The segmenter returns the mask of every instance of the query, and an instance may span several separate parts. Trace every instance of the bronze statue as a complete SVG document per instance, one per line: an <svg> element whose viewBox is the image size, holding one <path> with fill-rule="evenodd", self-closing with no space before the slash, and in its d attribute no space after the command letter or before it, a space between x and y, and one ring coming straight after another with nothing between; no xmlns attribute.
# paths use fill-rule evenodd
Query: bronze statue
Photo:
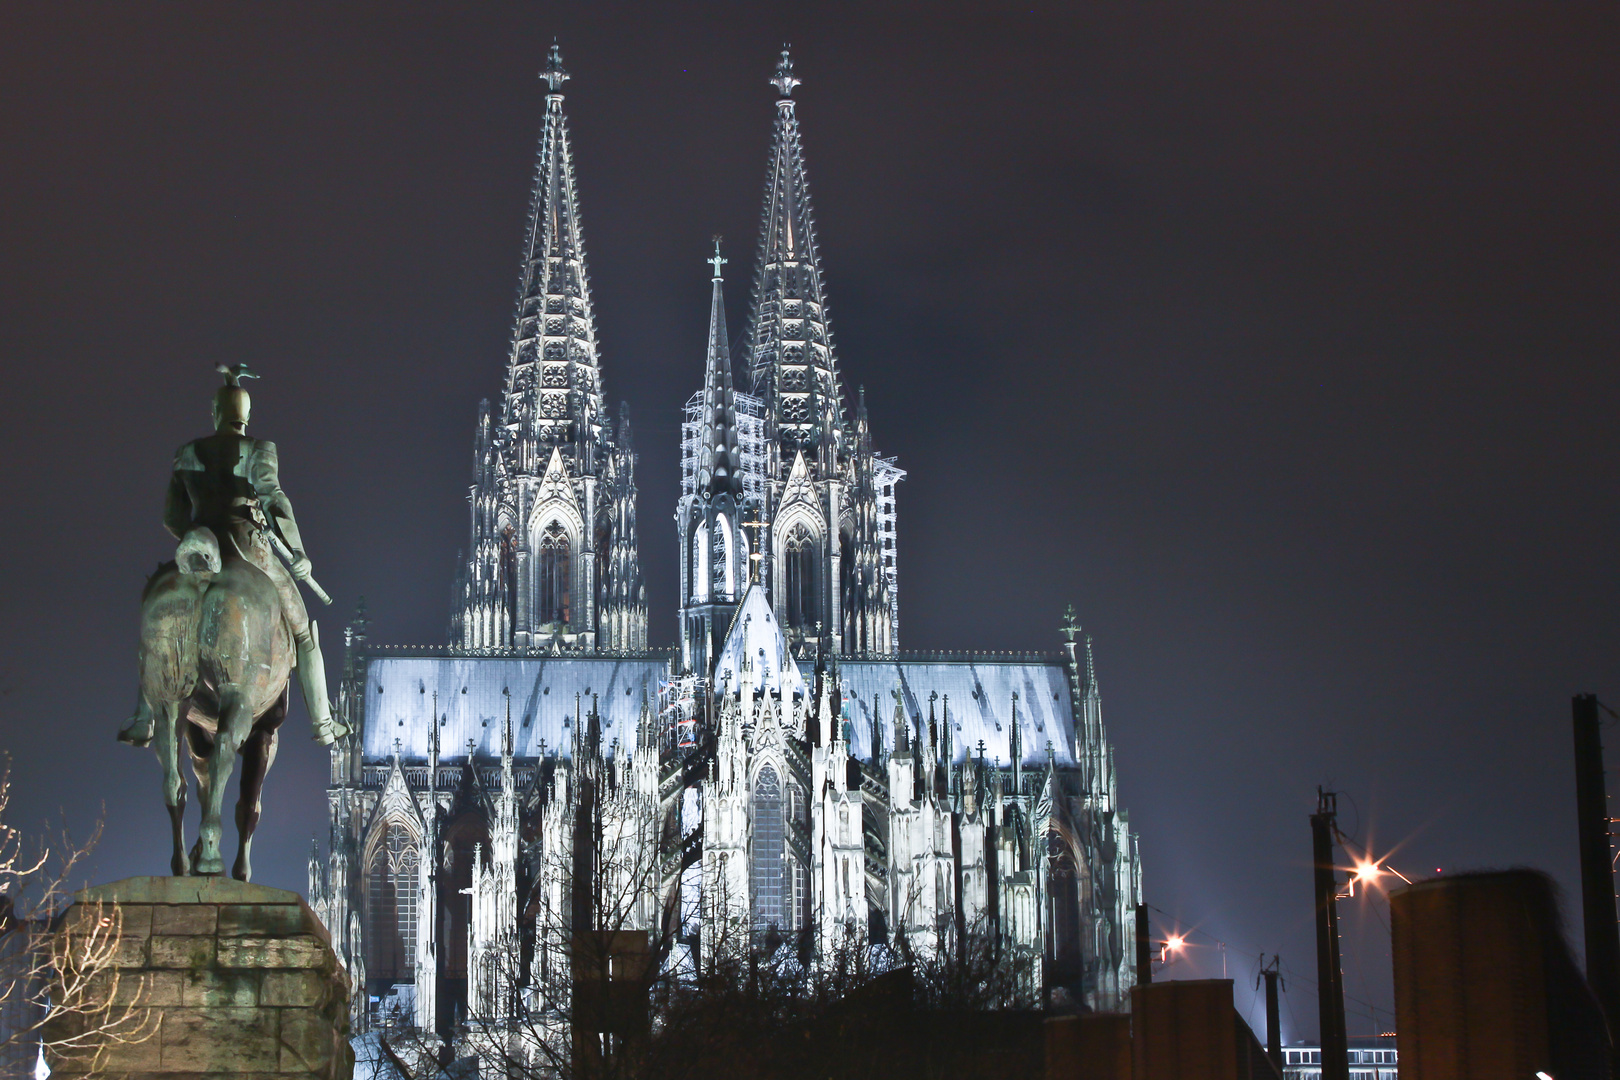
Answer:
<svg viewBox="0 0 1620 1080"><path fill-rule="evenodd" d="M295 581L304 581L324 602L331 602L314 582L290 502L279 484L275 445L246 435L251 400L240 382L253 374L241 364L218 368L226 377L214 400L215 434L189 442L176 453L163 524L179 541L175 561L163 564L149 580L142 596L139 693L136 714L118 738L137 746L154 745L163 771L163 789L173 828L173 874L222 874L221 817L224 792L238 751L244 760L236 818L240 841L233 877L250 878L250 850L265 776L275 756L278 728L287 713L290 673L296 669L316 741L325 745L349 732L331 713L316 624L309 618ZM188 856L184 843L185 781L178 762L182 737L190 754L203 814L198 839Z"/></svg>

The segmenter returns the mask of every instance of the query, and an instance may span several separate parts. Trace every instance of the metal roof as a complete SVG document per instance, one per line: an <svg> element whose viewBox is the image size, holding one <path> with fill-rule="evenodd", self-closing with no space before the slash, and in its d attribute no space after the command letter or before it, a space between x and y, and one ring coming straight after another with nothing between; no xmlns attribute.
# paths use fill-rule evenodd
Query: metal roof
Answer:
<svg viewBox="0 0 1620 1080"><path fill-rule="evenodd" d="M378 656L366 658L363 753L370 762L391 758L397 738L404 759L425 760L430 741L429 716L437 693L441 761L466 760L469 738L479 759L499 757L509 688L515 753L519 758L538 758L543 740L548 752L570 756L577 694L581 711L588 714L594 694L602 717L604 746L618 738L632 751L644 688L655 709L660 682L669 677L669 661L663 658ZM916 735L927 721L930 693L939 693L935 716L941 716L949 696L953 761L962 762L984 741L986 760L1009 763L1014 692L1025 766L1044 766L1049 740L1058 765L1074 765L1074 709L1066 670L1060 662L983 659L914 661L866 659L837 661L845 715L851 722L853 755L871 758L875 703L885 749L895 748L893 691L899 686ZM784 681L793 690L797 669L788 656Z"/></svg>
<svg viewBox="0 0 1620 1080"><path fill-rule="evenodd" d="M437 693L441 761L466 760L469 738L479 758L499 757L509 689L516 757L538 758L542 739L548 751L570 756L577 693L582 713L589 714L593 694L603 722L602 735L604 747L617 738L634 751L635 728L640 715L643 687L654 709L661 680L668 678L669 662L665 658L559 657L379 657L366 659L363 754L368 761L392 757L397 739L404 759L425 760L430 744L429 720Z"/></svg>
<svg viewBox="0 0 1620 1080"><path fill-rule="evenodd" d="M1067 672L1061 662L1002 661L987 657L982 660L932 661L839 660L837 669L842 688L845 716L852 721L852 753L859 758L871 757L875 697L886 751L895 747L893 690L901 689L907 714L913 719L913 739L927 721L930 694L937 692L942 700L935 702L936 718L942 714L945 696L949 697L953 759L960 763L984 741L986 760L1010 764L1012 697L1016 693L1024 765L1045 766L1048 740L1058 765L1073 765L1075 722Z"/></svg>

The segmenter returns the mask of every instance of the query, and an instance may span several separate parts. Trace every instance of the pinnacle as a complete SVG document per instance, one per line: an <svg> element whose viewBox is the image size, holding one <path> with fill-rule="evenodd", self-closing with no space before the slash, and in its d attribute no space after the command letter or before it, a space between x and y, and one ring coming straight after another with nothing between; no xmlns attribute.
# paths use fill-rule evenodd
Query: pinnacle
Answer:
<svg viewBox="0 0 1620 1080"><path fill-rule="evenodd" d="M783 98L790 98L794 88L801 84L801 80L794 76L789 44L784 44L774 77L769 84L775 87Z"/></svg>
<svg viewBox="0 0 1620 1080"><path fill-rule="evenodd" d="M563 83L572 77L562 65L562 58L559 46L555 38L548 55L547 66L539 77L548 84L551 93L555 94L559 93Z"/></svg>

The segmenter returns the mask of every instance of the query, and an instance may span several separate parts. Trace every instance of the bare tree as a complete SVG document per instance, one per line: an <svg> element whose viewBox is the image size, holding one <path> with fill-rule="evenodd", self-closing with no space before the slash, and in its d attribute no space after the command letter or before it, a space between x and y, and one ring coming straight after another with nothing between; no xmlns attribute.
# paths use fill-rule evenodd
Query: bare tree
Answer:
<svg viewBox="0 0 1620 1080"><path fill-rule="evenodd" d="M30 1075L41 1050L55 1062L71 1062L73 1071L86 1076L100 1073L113 1051L154 1037L158 1017L142 1003L147 980L126 974L120 966L127 953L120 907L98 901L72 905L74 875L101 835L99 821L87 842L78 845L64 832L57 843L32 845L6 819L11 794L9 767L0 772L0 1061L8 1074Z"/></svg>

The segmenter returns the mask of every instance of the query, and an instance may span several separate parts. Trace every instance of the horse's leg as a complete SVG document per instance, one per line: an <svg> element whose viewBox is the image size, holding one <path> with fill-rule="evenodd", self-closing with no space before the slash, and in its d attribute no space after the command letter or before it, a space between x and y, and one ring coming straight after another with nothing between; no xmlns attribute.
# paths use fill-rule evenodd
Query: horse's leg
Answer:
<svg viewBox="0 0 1620 1080"><path fill-rule="evenodd" d="M286 714L288 698L285 690L275 704L257 720L241 751L243 758L236 817L239 840L239 850L232 873L237 880L249 881L251 876L251 843L261 813L261 799L265 778L274 760L277 747L277 731Z"/></svg>
<svg viewBox="0 0 1620 1080"><path fill-rule="evenodd" d="M209 766L214 746L214 736L205 727L186 718L188 714L182 712L181 729L185 736L185 748L190 758L192 773L196 783L199 806L206 807L209 802ZM195 874L195 866L200 855L202 841L200 835L190 851L190 860Z"/></svg>
<svg viewBox="0 0 1620 1080"><path fill-rule="evenodd" d="M220 851L223 799L238 751L251 733L253 721L252 713L243 693L235 687L221 688L219 720L212 753L207 764L208 789L199 836L201 842L194 872L203 875L218 875L223 873L224 867Z"/></svg>
<svg viewBox="0 0 1620 1080"><path fill-rule="evenodd" d="M178 731L183 705L179 703L165 703L154 714L153 740L162 771L164 799L171 821L173 844L171 871L176 876L186 875L190 869L184 842L184 815L187 787L179 760Z"/></svg>

